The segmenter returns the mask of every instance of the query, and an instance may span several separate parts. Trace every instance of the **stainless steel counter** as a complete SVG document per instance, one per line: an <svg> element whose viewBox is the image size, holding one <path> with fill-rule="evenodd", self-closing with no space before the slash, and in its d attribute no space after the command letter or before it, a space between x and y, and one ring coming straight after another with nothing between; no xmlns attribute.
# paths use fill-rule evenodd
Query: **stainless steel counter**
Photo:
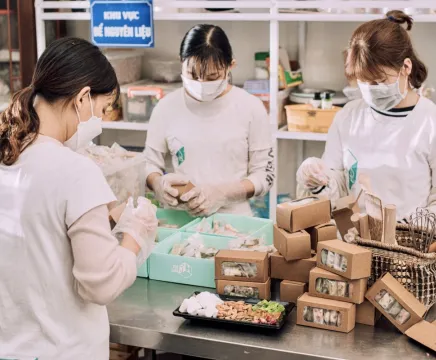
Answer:
<svg viewBox="0 0 436 360"><path fill-rule="evenodd" d="M171 314L183 300L194 292L201 289L187 286L141 279L137 279L134 285L112 304L108 309L111 326L111 341L123 344L212 359L288 360L297 359L372 359L376 360L393 359L397 360L436 359L436 355L400 333L385 319L381 319L375 328L357 324L355 329L348 334L310 328L296 325L296 315L294 310L288 320L288 324L280 331L275 333L268 333L252 330L248 332L240 329L218 327L187 321L175 317ZM436 319L436 310L434 307L426 319L432 320Z"/></svg>

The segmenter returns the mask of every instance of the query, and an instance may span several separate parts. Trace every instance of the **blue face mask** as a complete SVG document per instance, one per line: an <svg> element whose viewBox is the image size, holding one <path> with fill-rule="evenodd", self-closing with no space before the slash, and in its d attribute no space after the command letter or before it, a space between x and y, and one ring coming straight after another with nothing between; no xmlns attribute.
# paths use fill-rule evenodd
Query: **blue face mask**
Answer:
<svg viewBox="0 0 436 360"><path fill-rule="evenodd" d="M401 94L399 83L400 77L400 73L395 83L389 84L384 84L370 85L370 84L358 81L358 85L362 94L362 96L366 103L373 108L382 111L386 111L391 109L398 105L407 95L408 91L408 82L406 77L404 92Z"/></svg>

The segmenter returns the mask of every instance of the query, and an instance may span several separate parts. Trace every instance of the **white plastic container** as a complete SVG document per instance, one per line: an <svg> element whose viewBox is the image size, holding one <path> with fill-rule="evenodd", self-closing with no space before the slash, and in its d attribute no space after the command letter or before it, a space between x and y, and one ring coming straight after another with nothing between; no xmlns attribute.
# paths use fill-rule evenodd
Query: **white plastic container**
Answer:
<svg viewBox="0 0 436 360"><path fill-rule="evenodd" d="M181 62L178 60L168 60L150 59L149 61L151 72L151 77L153 81L159 82L172 83L181 81Z"/></svg>
<svg viewBox="0 0 436 360"><path fill-rule="evenodd" d="M142 63L142 52L137 50L132 51L107 51L105 54L109 61L113 66L117 76L120 85L131 83L137 81L141 79Z"/></svg>
<svg viewBox="0 0 436 360"><path fill-rule="evenodd" d="M167 94L183 86L182 83L167 84L154 82L150 80L143 80L121 86L121 99L123 115L123 120L131 122L148 122L152 112L158 101Z"/></svg>

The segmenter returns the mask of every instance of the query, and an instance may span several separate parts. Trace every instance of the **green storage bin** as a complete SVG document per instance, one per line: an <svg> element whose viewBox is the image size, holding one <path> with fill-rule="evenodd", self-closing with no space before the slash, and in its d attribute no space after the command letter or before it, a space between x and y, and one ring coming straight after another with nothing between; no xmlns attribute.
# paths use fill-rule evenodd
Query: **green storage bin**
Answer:
<svg viewBox="0 0 436 360"><path fill-rule="evenodd" d="M161 242L170 236L179 231L183 231L184 228L197 220L186 212L177 210L169 209L164 209L158 208L156 214L158 219L166 219L168 224L173 225L177 225L179 228L171 228L159 227L158 235L157 238L157 242Z"/></svg>
<svg viewBox="0 0 436 360"><path fill-rule="evenodd" d="M181 230L180 229L160 228L158 228L157 233L156 242L160 242L164 240L175 233L176 233ZM138 269L137 273L137 277L146 278L150 277L149 276L149 259L147 259L145 263Z"/></svg>
<svg viewBox="0 0 436 360"><path fill-rule="evenodd" d="M240 215L224 214L216 214L207 218L207 220L212 227L213 221L217 220L227 224L229 224L242 233L244 233L255 237L264 239L266 245L273 245L273 224L272 220L267 219L244 216ZM184 231L189 232L197 232L195 228L201 220L197 219L198 220L187 225L184 229ZM218 236L223 237L220 235L206 234L212 236ZM235 238L230 236L229 236L226 238Z"/></svg>
<svg viewBox="0 0 436 360"><path fill-rule="evenodd" d="M202 259L179 256L169 254L174 244L186 241L193 233L179 232L156 245L149 259L149 273L150 279L169 282L205 287L215 288L215 263L214 259ZM217 236L203 235L204 243L206 247L213 247L217 249L227 249L230 238Z"/></svg>

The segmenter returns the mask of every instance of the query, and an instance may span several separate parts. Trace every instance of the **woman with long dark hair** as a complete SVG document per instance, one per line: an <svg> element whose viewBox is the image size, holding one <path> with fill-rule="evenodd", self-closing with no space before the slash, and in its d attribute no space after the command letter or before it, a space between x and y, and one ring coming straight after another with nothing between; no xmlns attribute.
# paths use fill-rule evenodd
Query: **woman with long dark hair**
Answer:
<svg viewBox="0 0 436 360"><path fill-rule="evenodd" d="M159 201L167 206L188 209L193 215L200 216L209 215L217 211L250 215L251 211L247 199L255 195L264 195L270 190L275 178L271 136L268 115L261 101L243 90L230 84L230 72L236 65L228 38L220 27L212 25L196 25L188 31L181 44L180 57L182 64L183 88L168 95L159 102L152 115L146 144L147 168L147 185L154 190ZM178 199L178 190L172 186L185 184L190 181L196 187ZM166 174L165 158L170 153L174 172Z"/></svg>
<svg viewBox="0 0 436 360"><path fill-rule="evenodd" d="M101 133L101 117L105 107L118 97L119 88L114 69L97 47L82 39L64 38L51 43L38 61L31 85L15 95L8 109L0 115L0 357L52 359L90 359L107 360L109 356L109 324L105 306L134 282L139 265L154 241L157 224L154 207L145 199L139 199L136 209L130 201L112 234L110 228L107 205L116 199L97 165L87 158L75 152Z"/></svg>

